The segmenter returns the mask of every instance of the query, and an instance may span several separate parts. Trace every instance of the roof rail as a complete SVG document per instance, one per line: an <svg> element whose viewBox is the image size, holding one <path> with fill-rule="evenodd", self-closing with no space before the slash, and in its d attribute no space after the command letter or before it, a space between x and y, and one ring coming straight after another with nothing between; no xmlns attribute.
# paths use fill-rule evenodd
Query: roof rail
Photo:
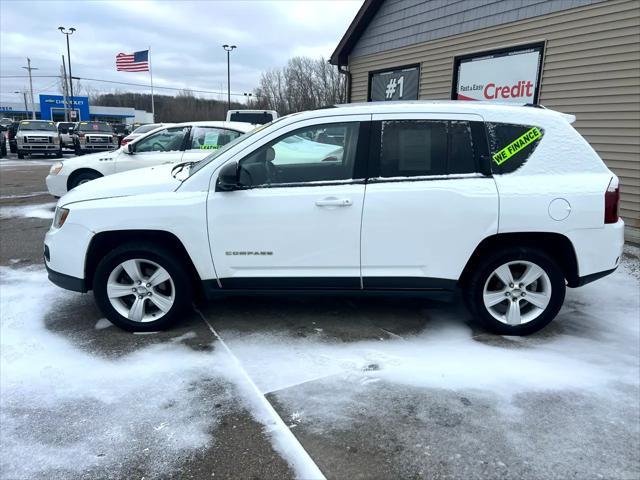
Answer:
<svg viewBox="0 0 640 480"><path fill-rule="evenodd" d="M542 105L537 103L528 103L523 105L523 106L528 107L538 108L542 109L546 109L547 108Z"/></svg>

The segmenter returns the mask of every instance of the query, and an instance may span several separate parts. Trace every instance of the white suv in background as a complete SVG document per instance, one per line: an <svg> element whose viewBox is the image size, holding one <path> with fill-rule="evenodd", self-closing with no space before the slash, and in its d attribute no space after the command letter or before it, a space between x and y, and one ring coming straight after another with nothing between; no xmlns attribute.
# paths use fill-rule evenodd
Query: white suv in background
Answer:
<svg viewBox="0 0 640 480"><path fill-rule="evenodd" d="M56 197L60 197L76 186L101 177L125 171L167 163L176 163L182 161L198 161L209 155L211 151L219 148L255 127L244 123L219 122L194 122L177 124L166 127L157 128L116 150L75 157L54 164L45 180L49 193Z"/></svg>
<svg viewBox="0 0 640 480"><path fill-rule="evenodd" d="M209 297L262 290L277 292L335 291L442 296L460 289L475 320L499 334L522 335L538 331L554 318L563 304L566 286L577 287L615 271L622 255L624 223L618 217L619 181L570 123L575 117L540 108L484 104L478 102L357 104L289 115L232 142L196 165L161 166L106 178L75 189L58 202L54 222L45 239L45 258L51 282L82 293L92 289L99 307L112 322L127 330L158 330L180 319L195 292ZM297 148L299 163L290 159Z"/></svg>

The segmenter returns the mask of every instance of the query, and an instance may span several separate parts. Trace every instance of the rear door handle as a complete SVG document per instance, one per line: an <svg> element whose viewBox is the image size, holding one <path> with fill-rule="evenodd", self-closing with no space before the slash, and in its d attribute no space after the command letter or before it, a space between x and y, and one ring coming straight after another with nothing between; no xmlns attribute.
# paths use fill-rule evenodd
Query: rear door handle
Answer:
<svg viewBox="0 0 640 480"><path fill-rule="evenodd" d="M333 198L329 197L331 198L326 198L321 200L317 200L315 203L316 205L321 207L328 206L346 207L352 205L352 200L347 198L337 199L339 198Z"/></svg>

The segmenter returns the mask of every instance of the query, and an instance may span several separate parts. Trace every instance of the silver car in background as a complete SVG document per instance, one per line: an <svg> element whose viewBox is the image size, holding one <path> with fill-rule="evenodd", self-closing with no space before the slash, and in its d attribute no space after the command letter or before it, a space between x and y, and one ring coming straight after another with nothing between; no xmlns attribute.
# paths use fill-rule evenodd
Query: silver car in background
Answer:
<svg viewBox="0 0 640 480"><path fill-rule="evenodd" d="M74 148L73 135L73 131L75 127L75 122L57 122L56 126L60 135L61 143L62 148L72 149Z"/></svg>

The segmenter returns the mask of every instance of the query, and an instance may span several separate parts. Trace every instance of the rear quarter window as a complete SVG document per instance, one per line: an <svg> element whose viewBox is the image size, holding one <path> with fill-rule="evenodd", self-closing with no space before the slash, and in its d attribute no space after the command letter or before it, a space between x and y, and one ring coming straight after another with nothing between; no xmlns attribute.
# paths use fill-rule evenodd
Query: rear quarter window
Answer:
<svg viewBox="0 0 640 480"><path fill-rule="evenodd" d="M504 174L513 172L523 166L535 150L539 144L544 135L544 130L537 126L487 122L486 125L490 151L492 172L496 174Z"/></svg>

